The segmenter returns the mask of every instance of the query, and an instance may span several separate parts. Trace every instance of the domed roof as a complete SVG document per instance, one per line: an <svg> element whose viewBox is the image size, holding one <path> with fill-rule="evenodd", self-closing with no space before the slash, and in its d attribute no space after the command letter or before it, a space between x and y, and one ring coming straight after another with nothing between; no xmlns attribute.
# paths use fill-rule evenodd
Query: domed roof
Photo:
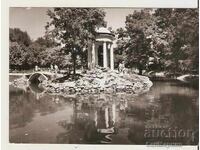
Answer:
<svg viewBox="0 0 200 150"><path fill-rule="evenodd" d="M112 34L108 29L104 27L99 27L101 28L97 28L96 31L98 33L103 33Z"/></svg>

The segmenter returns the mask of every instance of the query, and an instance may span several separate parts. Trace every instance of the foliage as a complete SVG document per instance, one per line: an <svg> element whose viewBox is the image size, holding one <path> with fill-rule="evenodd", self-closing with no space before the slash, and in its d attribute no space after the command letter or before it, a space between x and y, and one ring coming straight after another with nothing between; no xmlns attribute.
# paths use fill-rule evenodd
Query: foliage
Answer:
<svg viewBox="0 0 200 150"><path fill-rule="evenodd" d="M158 26L162 27L164 31L168 33L170 36L170 42L169 40L170 47L169 51L168 51L166 67L171 70L175 72L189 72L193 70L198 70L198 62L199 36L198 27L199 23L198 18L198 10L196 9L174 9L170 11L166 9L159 9L155 11L155 16L157 16L160 23Z"/></svg>
<svg viewBox="0 0 200 150"><path fill-rule="evenodd" d="M70 59L70 55L66 55L65 53L62 53L60 48L58 47L52 47L48 48L44 51L43 52L41 60L41 65L46 66L50 66L51 64L54 65L52 64L57 64L58 66L63 68L67 66L67 65L71 65Z"/></svg>
<svg viewBox="0 0 200 150"><path fill-rule="evenodd" d="M51 39L48 35L43 36L45 37L40 37L35 40L34 43L39 45L41 47L47 47L48 48L57 46L56 45L56 44L55 40Z"/></svg>
<svg viewBox="0 0 200 150"><path fill-rule="evenodd" d="M9 58L10 56L9 62L10 60L10 65L11 69L15 68L16 69L28 69L32 68L36 65L40 65L41 59L41 53L43 49L34 46L33 44L28 47L25 46L16 42L10 42L10 51Z"/></svg>
<svg viewBox="0 0 200 150"><path fill-rule="evenodd" d="M117 30L118 38L119 39L117 43L119 47L119 51L124 55L124 59L126 60L126 66L129 67L137 67L139 70L139 74L142 74L142 70L146 68L146 65L151 54L149 50L150 48L150 44L149 46L150 41L148 38L147 39L144 31L143 31L146 27L149 16L149 14L144 11L138 12L139 11L134 11L133 14L128 15L126 18L126 24L125 29L120 28Z"/></svg>
<svg viewBox="0 0 200 150"><path fill-rule="evenodd" d="M21 68L25 65L27 57L27 47L23 46L25 45L20 45L16 42L10 42L9 53L10 53L9 56L10 67L12 68L16 68L23 69Z"/></svg>
<svg viewBox="0 0 200 150"><path fill-rule="evenodd" d="M15 29L10 28L9 31L9 38L11 42L17 42L19 44L26 45L24 46L29 46L31 44L31 40L30 37L27 32L24 32L22 31L18 28L13 28Z"/></svg>
<svg viewBox="0 0 200 150"><path fill-rule="evenodd" d="M34 43L32 44L28 47L27 54L27 63L30 67L34 67L36 65L40 66L40 62L42 61L43 54L46 55L42 52L45 51L45 47L41 47L40 45Z"/></svg>
<svg viewBox="0 0 200 150"><path fill-rule="evenodd" d="M10 56L9 62L10 60L10 69L27 69L34 68L35 64L41 67L50 67L51 64L56 64L61 67L66 67L66 66L71 64L70 61L70 55L66 55L66 54L62 52L61 47L57 46L54 40L53 40L47 35L43 36L45 37L40 37L36 40L32 42L26 43L30 40L24 40L27 39L31 39L29 38L24 38L30 36L25 32L24 32L19 29L10 29L10 45L9 47L10 51L9 58Z"/></svg>
<svg viewBox="0 0 200 150"><path fill-rule="evenodd" d="M121 28L117 29L118 39L117 44L118 48L116 53L122 55L129 67L136 65L138 69L142 69L158 71L164 70L175 72L190 72L194 70L198 71L198 33L198 9L159 9L153 10L149 9L145 9L140 11L135 11L131 14L126 17L126 24L125 29Z"/></svg>

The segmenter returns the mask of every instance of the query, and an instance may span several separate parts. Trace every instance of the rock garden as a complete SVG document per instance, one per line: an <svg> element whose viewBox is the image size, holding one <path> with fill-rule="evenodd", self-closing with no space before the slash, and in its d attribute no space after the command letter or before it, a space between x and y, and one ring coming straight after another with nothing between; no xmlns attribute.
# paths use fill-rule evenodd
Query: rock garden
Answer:
<svg viewBox="0 0 200 150"><path fill-rule="evenodd" d="M77 94L75 95L98 94L102 93L107 94L115 94L122 93L131 94L135 94L137 95L145 92L149 90L152 85L152 83L149 79L148 77L142 76L135 74L121 73L115 70L113 70L102 68L96 68L94 69L89 71L89 70L85 73L81 73L78 78L74 79L69 77L61 83L57 82L54 82L58 79L44 81L39 85L44 87L46 93L47 93L69 95ZM24 77L20 78L19 78L13 81L11 84L18 87L23 87L23 89L28 86L28 78Z"/></svg>
<svg viewBox="0 0 200 150"><path fill-rule="evenodd" d="M134 74L129 74L119 73L118 71L106 69L104 68L95 68L94 70L88 71L84 74L81 74L81 77L78 78L80 79L74 80L70 78L66 80L62 83L55 83L50 81L42 83L48 93L55 93L74 94L97 94L102 93L115 94L120 93L139 94L148 91L152 84L148 77L138 75Z"/></svg>

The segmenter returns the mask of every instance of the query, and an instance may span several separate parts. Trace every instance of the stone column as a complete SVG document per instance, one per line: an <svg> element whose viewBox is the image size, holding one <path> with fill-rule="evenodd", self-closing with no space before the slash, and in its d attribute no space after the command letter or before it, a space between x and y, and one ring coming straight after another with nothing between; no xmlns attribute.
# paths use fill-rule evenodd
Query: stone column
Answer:
<svg viewBox="0 0 200 150"><path fill-rule="evenodd" d="M111 70L114 70L114 55L113 48L113 44L111 44L110 53L110 66Z"/></svg>
<svg viewBox="0 0 200 150"><path fill-rule="evenodd" d="M87 51L88 51L88 58L87 56L88 62L88 68L91 69L91 49L90 48L92 47L89 47Z"/></svg>
<svg viewBox="0 0 200 150"><path fill-rule="evenodd" d="M95 125L97 128L98 120L97 111L95 111L95 117L94 115L95 119L94 117Z"/></svg>
<svg viewBox="0 0 200 150"><path fill-rule="evenodd" d="M95 43L93 43L92 46L92 68L94 68L95 64Z"/></svg>
<svg viewBox="0 0 200 150"><path fill-rule="evenodd" d="M98 65L98 46L96 44L95 49L95 65Z"/></svg>
<svg viewBox="0 0 200 150"><path fill-rule="evenodd" d="M103 45L103 67L106 68L107 68L107 51L106 42L104 42Z"/></svg>
<svg viewBox="0 0 200 150"><path fill-rule="evenodd" d="M116 107L115 103L113 104L112 105L112 118L113 124L115 124L116 116Z"/></svg>
<svg viewBox="0 0 200 150"><path fill-rule="evenodd" d="M106 107L105 110L105 123L107 129L109 126L109 120L108 111L108 107Z"/></svg>

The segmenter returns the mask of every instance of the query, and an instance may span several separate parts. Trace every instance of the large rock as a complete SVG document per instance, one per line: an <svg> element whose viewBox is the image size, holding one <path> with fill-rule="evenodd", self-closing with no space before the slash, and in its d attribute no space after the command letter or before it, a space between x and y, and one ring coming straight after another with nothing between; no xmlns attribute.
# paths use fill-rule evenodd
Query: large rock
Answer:
<svg viewBox="0 0 200 150"><path fill-rule="evenodd" d="M20 78L18 78L14 80L11 84L12 85L15 87L25 90L26 90L26 89L29 85L28 78L24 75Z"/></svg>

